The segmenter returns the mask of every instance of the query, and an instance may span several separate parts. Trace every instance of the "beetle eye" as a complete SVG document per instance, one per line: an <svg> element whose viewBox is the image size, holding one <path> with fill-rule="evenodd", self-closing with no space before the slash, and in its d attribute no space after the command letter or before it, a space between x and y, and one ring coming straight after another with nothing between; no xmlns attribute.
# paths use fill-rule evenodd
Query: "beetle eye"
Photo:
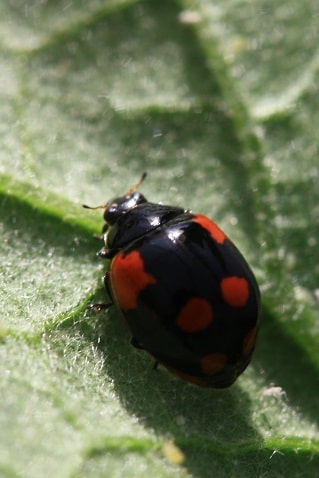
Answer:
<svg viewBox="0 0 319 478"><path fill-rule="evenodd" d="M117 210L119 206L119 204L115 202L111 204L109 204L111 205L107 207L108 214L109 213L111 213Z"/></svg>

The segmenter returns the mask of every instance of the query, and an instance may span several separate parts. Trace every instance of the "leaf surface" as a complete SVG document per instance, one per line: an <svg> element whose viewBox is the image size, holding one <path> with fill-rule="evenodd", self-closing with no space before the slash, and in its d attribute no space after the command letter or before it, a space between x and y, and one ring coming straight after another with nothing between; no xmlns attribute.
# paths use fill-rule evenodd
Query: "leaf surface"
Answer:
<svg viewBox="0 0 319 478"><path fill-rule="evenodd" d="M1 283L0 353L2 405L0 413L0 476L8 477L71 477L208 477L318 477L319 461L319 321L319 263L318 258L319 212L317 117L318 113L318 7L315 0L274 2L233 0L157 1L124 0L59 2L4 1L0 7L1 115L0 121ZM262 288L263 318L253 363L231 389L222 392L199 389L174 378L162 369L152 371L152 359L129 345L130 336L116 308L97 315L86 310L89 303L106 300L101 281L105 267L95 255L100 245L91 237L101 229L101 214L81 209L81 203L97 205L128 190L146 169L150 175L141 188L148 200L181 205L210 216L230 235L251 263ZM184 455L183 463L178 463L172 442Z"/></svg>

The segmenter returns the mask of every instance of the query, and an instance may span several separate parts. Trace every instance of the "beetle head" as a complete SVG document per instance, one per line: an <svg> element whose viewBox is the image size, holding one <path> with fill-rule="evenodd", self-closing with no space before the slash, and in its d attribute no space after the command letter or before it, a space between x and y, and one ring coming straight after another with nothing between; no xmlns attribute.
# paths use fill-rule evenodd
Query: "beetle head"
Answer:
<svg viewBox="0 0 319 478"><path fill-rule="evenodd" d="M139 204L147 202L146 198L140 193L136 191L146 177L146 173L143 173L140 180L131 188L129 190L125 195L113 198L106 203L105 205L93 207L85 205L82 206L89 209L104 209L103 217L109 227L116 222L121 215L134 208Z"/></svg>

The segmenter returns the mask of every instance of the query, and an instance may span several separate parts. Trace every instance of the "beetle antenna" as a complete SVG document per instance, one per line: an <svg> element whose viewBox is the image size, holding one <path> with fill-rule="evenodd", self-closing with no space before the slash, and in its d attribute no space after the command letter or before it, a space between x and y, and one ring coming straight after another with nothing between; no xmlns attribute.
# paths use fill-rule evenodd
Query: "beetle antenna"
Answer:
<svg viewBox="0 0 319 478"><path fill-rule="evenodd" d="M128 190L127 195L131 195L132 194L138 189L145 179L148 173L144 172L141 177L139 181L132 187Z"/></svg>
<svg viewBox="0 0 319 478"><path fill-rule="evenodd" d="M140 179L134 186L129 189L126 195L128 196L132 194L138 189L145 179L148 173L144 172L141 177ZM93 207L85 204L83 204L82 207L84 208L93 210L98 209L103 209L105 210L107 206L105 205L101 205Z"/></svg>
<svg viewBox="0 0 319 478"><path fill-rule="evenodd" d="M95 207L89 206L85 204L83 204L82 207L85 208L93 210L98 209L106 209L106 205L102 205L96 206Z"/></svg>

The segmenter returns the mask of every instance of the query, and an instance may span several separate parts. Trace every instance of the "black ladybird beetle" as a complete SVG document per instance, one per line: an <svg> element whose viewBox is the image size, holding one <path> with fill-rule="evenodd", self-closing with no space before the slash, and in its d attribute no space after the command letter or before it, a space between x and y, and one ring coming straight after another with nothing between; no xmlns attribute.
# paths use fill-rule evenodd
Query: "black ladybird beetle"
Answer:
<svg viewBox="0 0 319 478"><path fill-rule="evenodd" d="M98 208L104 208L103 247L99 253L100 257L110 259L109 269L104 278L105 288L111 299L120 309L132 334L132 344L148 352L161 364L174 374L189 382L205 387L224 388L230 386L249 364L255 346L260 310L260 293L255 277L243 256L227 236L212 220L201 214L196 214L179 207L150 203L137 189L147 174L143 174L141 180L123 196L114 198ZM94 309L108 308L112 304L95 304Z"/></svg>

